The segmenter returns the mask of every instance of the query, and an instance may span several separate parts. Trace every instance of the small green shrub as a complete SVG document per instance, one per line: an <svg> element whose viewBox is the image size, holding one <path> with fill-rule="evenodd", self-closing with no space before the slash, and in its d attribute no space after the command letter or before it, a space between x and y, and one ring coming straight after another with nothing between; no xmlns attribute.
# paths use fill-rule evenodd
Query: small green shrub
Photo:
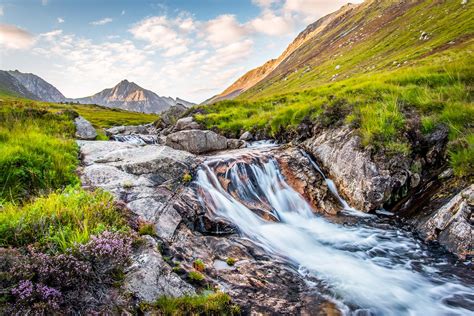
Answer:
<svg viewBox="0 0 474 316"><path fill-rule="evenodd" d="M232 266L234 266L236 262L236 259L235 259L231 257L228 257L226 261L227 265Z"/></svg>
<svg viewBox="0 0 474 316"><path fill-rule="evenodd" d="M193 266L197 271L202 272L205 270L205 266L204 262L200 259L196 259L195 261L194 259Z"/></svg>
<svg viewBox="0 0 474 316"><path fill-rule="evenodd" d="M466 139L460 141L461 145L459 145L454 149L449 152L449 157L451 165L453 168L454 172L457 176L461 176L465 177L474 175L474 134L469 134Z"/></svg>
<svg viewBox="0 0 474 316"><path fill-rule="evenodd" d="M156 311L161 315L173 316L178 315L240 315L240 309L237 305L233 304L229 295L221 292L212 293L192 296L187 296L175 298L167 297L160 297L155 303L150 306L150 308Z"/></svg>
<svg viewBox="0 0 474 316"><path fill-rule="evenodd" d="M152 236L156 236L156 229L153 223L141 222L139 225L139 229L138 231L140 236L147 235Z"/></svg>
<svg viewBox="0 0 474 316"><path fill-rule="evenodd" d="M203 274L199 272L195 271L192 271L188 273L188 277L191 281L192 282L201 283L205 278Z"/></svg>

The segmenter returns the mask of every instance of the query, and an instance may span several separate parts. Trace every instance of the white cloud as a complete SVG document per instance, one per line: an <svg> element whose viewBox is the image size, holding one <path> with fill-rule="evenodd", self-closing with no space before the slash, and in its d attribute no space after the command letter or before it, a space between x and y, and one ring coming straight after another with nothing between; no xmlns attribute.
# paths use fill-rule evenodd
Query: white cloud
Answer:
<svg viewBox="0 0 474 316"><path fill-rule="evenodd" d="M41 0L42 5L45 6L48 4L49 0Z"/></svg>
<svg viewBox="0 0 474 316"><path fill-rule="evenodd" d="M0 47L7 49L19 49L17 50L27 49L34 45L36 39L30 33L24 30L13 25L0 24Z"/></svg>
<svg viewBox="0 0 474 316"><path fill-rule="evenodd" d="M3 16L4 14L4 10L3 6L0 6L0 16Z"/></svg>
<svg viewBox="0 0 474 316"><path fill-rule="evenodd" d="M106 17L108 18L104 18L96 21L90 22L91 25L98 26L107 24L113 21L113 20L114 19Z"/></svg>
<svg viewBox="0 0 474 316"><path fill-rule="evenodd" d="M59 23L64 23L65 21L63 18L59 17L57 19L58 24Z"/></svg>
<svg viewBox="0 0 474 316"><path fill-rule="evenodd" d="M151 48L158 48L164 50L163 55L167 57L178 55L188 50L187 46L189 41L188 39L177 31L176 27L180 25L181 20L171 20L164 16L157 16L155 17L151 17L141 21L136 24L129 30L133 35L137 39L143 40L148 42Z"/></svg>
<svg viewBox="0 0 474 316"><path fill-rule="evenodd" d="M325 15L338 10L342 6L349 2L346 0L333 0L329 1L325 0L285 0L284 6L284 10L288 12L292 12L300 14L304 19L305 23L310 23L315 22L319 18ZM363 2L363 0L353 0L352 3L359 3Z"/></svg>
<svg viewBox="0 0 474 316"><path fill-rule="evenodd" d="M253 47L253 40L247 39L242 41L233 43L219 48L215 50L211 57L207 59L205 63L202 67L203 70L211 73L219 71L237 62L242 60L251 54Z"/></svg>
<svg viewBox="0 0 474 316"><path fill-rule="evenodd" d="M125 15L126 11L124 10L122 10L121 13L122 16Z"/></svg>
<svg viewBox="0 0 474 316"><path fill-rule="evenodd" d="M254 30L263 34L276 36L277 35L285 35L290 33L294 28L294 24L291 16L284 17L275 15L273 12L268 10L258 17L250 21L249 23Z"/></svg>
<svg viewBox="0 0 474 316"><path fill-rule="evenodd" d="M247 31L243 25L239 24L234 15L224 14L226 15L221 15L214 19L207 22L205 26L206 37L213 45L218 46L224 44L228 44L233 43L241 39L245 35L247 34Z"/></svg>

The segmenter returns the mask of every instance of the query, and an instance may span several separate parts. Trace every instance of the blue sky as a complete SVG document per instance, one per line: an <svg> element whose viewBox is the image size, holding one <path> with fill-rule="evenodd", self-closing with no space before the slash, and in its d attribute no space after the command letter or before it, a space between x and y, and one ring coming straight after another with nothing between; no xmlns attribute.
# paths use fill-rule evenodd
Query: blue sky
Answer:
<svg viewBox="0 0 474 316"><path fill-rule="evenodd" d="M114 85L123 79L128 79L161 95L184 98L195 102L199 102L223 90L245 72L279 55L299 32L320 17L337 9L347 1L339 0L163 0L159 1L65 0L0 0L0 69L7 70L14 69L39 75L54 85L69 98L87 96Z"/></svg>

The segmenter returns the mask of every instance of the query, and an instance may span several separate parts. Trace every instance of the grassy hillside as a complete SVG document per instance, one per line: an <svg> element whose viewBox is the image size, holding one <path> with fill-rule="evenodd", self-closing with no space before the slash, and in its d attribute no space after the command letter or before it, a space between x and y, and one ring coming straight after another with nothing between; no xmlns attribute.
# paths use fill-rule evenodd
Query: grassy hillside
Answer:
<svg viewBox="0 0 474 316"><path fill-rule="evenodd" d="M233 101L225 101L200 108L200 114L195 117L210 128L217 128L235 137L243 130L262 132L269 137L275 137L283 133L296 133L301 122L306 121L327 128L343 124L350 125L359 132L364 146L371 146L387 152L409 154L413 149L406 132L414 129L426 134L431 132L440 124L448 125L450 133L450 157L452 165L459 176L474 173L474 108L473 101L474 79L474 4L461 5L461 1L409 1L402 3L390 1L368 1L339 20L333 22L324 34L307 42L282 63L265 79Z"/></svg>
<svg viewBox="0 0 474 316"><path fill-rule="evenodd" d="M74 138L73 116L67 110L73 110L92 122L97 129L117 125L127 125L147 123L157 120L157 116L123 111L90 105L72 105L49 103L17 98L6 95L0 95L0 201L20 201L61 188L78 182L75 172L78 161L78 153Z"/></svg>

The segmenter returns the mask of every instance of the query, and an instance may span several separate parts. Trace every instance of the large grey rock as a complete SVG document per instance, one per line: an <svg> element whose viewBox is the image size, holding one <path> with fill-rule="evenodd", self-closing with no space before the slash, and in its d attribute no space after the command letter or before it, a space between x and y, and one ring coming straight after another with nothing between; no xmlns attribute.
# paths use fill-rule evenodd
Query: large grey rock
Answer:
<svg viewBox="0 0 474 316"><path fill-rule="evenodd" d="M214 132L207 130L184 130L186 131L181 131L168 135L166 139L166 145L171 147L175 149L184 150L196 154L200 154L213 151L222 150L227 148L227 139L223 136L219 135Z"/></svg>
<svg viewBox="0 0 474 316"><path fill-rule="evenodd" d="M189 130L196 129L200 129L201 127L199 123L195 122L193 117L185 117L180 119L176 122L174 130L176 131Z"/></svg>
<svg viewBox="0 0 474 316"><path fill-rule="evenodd" d="M369 152L362 150L360 144L360 138L352 131L343 128L335 130L324 132L304 142L304 147L314 156L318 159L329 173L328 175L336 184L342 194L350 199L352 205L361 210L368 211L380 208L386 200L390 193L390 183L391 178L388 170L381 169L372 160Z"/></svg>
<svg viewBox="0 0 474 316"><path fill-rule="evenodd" d="M253 135L248 131L245 132L241 135L239 139L242 140L247 141L251 141L253 139Z"/></svg>
<svg viewBox="0 0 474 316"><path fill-rule="evenodd" d="M473 215L474 199L474 183L456 195L433 214L425 221L419 224L417 229L424 238L428 240L436 240L450 251L454 253L464 260L468 254L472 252L474 246L473 241L473 236L474 230L470 220Z"/></svg>
<svg viewBox="0 0 474 316"><path fill-rule="evenodd" d="M246 144L246 142L242 140L236 139L228 139L227 141L227 145L228 149L235 149L244 148Z"/></svg>
<svg viewBox="0 0 474 316"><path fill-rule="evenodd" d="M79 139L88 140L92 140L96 138L97 137L97 133L95 129L90 122L85 119L81 116L80 116L76 118L75 118L74 122L76 129L75 137Z"/></svg>
<svg viewBox="0 0 474 316"><path fill-rule="evenodd" d="M161 255L158 251L157 243L151 236L144 236L145 244L136 251L132 258L132 263L125 272L124 289L140 300L146 302L152 302L163 296L176 297L195 294L194 288L183 281L180 277L173 273L171 268L163 259Z"/></svg>
<svg viewBox="0 0 474 316"><path fill-rule="evenodd" d="M171 238L181 219L170 211L166 211L166 207L180 187L183 175L194 168L195 156L187 152L175 150L166 146L153 145L141 146L118 142L96 141L78 141L84 166L81 171L81 180L85 186L102 188L112 193L116 198L125 202L128 208L144 221L155 223L162 237Z"/></svg>

